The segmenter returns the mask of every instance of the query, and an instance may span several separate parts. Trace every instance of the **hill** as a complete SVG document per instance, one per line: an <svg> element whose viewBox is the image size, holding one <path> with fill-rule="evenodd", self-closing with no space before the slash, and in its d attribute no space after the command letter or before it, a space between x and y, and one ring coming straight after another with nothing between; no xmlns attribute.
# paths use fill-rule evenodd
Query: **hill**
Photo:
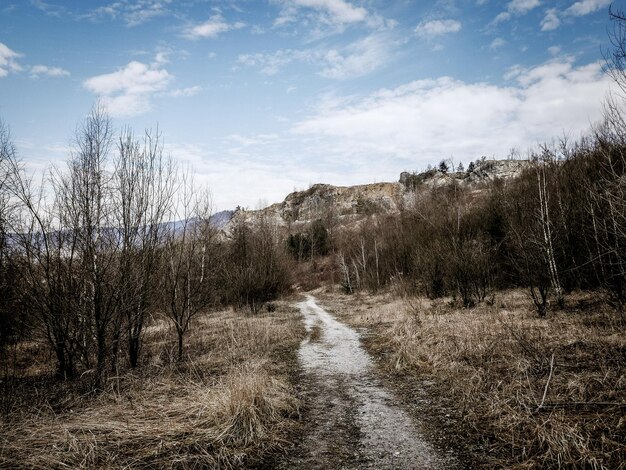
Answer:
<svg viewBox="0 0 626 470"><path fill-rule="evenodd" d="M228 236L235 225L242 222L256 225L263 219L280 227L294 227L330 214L337 219L341 225L356 221L365 216L380 213L397 213L405 205L415 198L415 192L449 184L458 184L479 189L483 184L496 179L509 179L519 175L522 170L528 166L528 160L490 160L482 159L473 163L468 171L450 172L433 169L421 172L402 172L398 182L387 182L348 186L335 186L328 184L316 184L304 191L291 192L283 201L259 210L238 209L232 213L228 212L231 219L221 218L224 235Z"/></svg>

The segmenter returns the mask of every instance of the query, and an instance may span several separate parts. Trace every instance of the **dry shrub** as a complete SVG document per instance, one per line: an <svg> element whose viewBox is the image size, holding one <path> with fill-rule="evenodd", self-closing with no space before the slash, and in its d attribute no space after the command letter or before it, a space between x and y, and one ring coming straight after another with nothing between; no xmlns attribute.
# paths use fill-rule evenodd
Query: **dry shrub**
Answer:
<svg viewBox="0 0 626 470"><path fill-rule="evenodd" d="M552 314L546 319L536 319L527 297L520 291L501 293L495 306L484 305L472 310L454 308L444 301L413 301L409 303L389 298L363 297L359 300L327 301L354 326L370 326L370 338L365 343L381 360L383 367L401 377L434 377L442 395L452 397L463 424L463 433L468 431L489 450L484 456L477 456L484 466L513 468L580 467L601 469L626 468L626 340L623 321L606 306L595 305L592 310L570 310ZM373 309L379 309L383 316L367 314Z"/></svg>
<svg viewBox="0 0 626 470"><path fill-rule="evenodd" d="M295 352L301 338L299 319L282 302L276 312L252 317L228 311L200 316L190 332L185 363L175 363L175 334L157 319L146 331L147 357L153 356L140 370L123 372L110 380L104 392L94 396L73 396L65 398L63 406L55 403L22 411L18 418L0 424L0 468L234 468L253 463L284 444L298 414L298 404L289 374L295 362ZM40 384L38 394L46 390Z"/></svg>
<svg viewBox="0 0 626 470"><path fill-rule="evenodd" d="M213 387L207 387L203 384L173 385L169 383L155 383L152 388L123 398L114 405L103 400L78 413L69 413L55 417L48 416L18 424L4 430L0 466L12 467L18 462L20 467L31 468L105 468L110 466L129 468L196 468L200 466L228 468L238 466L250 455L259 454L280 443L280 426L284 419L297 413L298 405L287 382L263 372L262 362L250 366L238 367L226 375Z"/></svg>
<svg viewBox="0 0 626 470"><path fill-rule="evenodd" d="M245 366L227 378L225 385L221 387L222 393L216 397L214 405L218 422L222 431L220 436L227 445L237 447L253 446L268 439L269 435L276 431L272 429L274 424L279 422L286 416L292 416L298 412L298 401L292 394L291 388L282 380L272 377L261 369L265 365L261 363L255 367Z"/></svg>

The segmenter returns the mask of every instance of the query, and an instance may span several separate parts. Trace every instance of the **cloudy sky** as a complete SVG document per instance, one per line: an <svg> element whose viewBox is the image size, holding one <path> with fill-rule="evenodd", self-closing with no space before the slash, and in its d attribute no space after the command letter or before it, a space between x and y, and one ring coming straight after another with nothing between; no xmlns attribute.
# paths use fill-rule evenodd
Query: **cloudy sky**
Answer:
<svg viewBox="0 0 626 470"><path fill-rule="evenodd" d="M539 143L563 136L576 139L600 117L602 103L612 83L602 74L602 56L609 46L608 0L440 0L432 2L413 0L90 0L1 0L0 5L0 118L10 126L22 159L35 170L67 158L75 128L98 99L106 106L118 129L128 124L138 133L160 126L168 152L193 166L199 181L210 186L217 210L280 201L288 192L322 182L344 185L397 179L402 170L419 170L446 157L466 163L483 155L504 159L514 147L522 152Z"/></svg>

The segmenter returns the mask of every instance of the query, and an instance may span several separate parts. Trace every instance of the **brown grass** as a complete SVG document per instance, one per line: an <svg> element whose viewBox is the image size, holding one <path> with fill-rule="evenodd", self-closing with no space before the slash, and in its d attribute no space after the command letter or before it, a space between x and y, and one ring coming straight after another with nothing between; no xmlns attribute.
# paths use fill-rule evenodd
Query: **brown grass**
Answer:
<svg viewBox="0 0 626 470"><path fill-rule="evenodd" d="M80 384L61 384L67 395L61 399L49 392L47 401L34 397L30 405L23 403L0 427L0 468L232 468L253 463L285 443L298 415L298 403L292 386L296 349L303 334L298 315L284 303L278 303L277 311L252 317L231 311L199 317L187 340L187 360L180 365L173 362L175 348L174 337L164 321L155 320L146 333L145 365L136 371L126 371L110 379L107 390L95 396L79 396ZM23 390L35 395L45 394L54 383L40 379L36 391Z"/></svg>
<svg viewBox="0 0 626 470"><path fill-rule="evenodd" d="M368 327L372 335L366 343L386 370L402 377L433 377L441 394L452 398L461 420L460 427L484 445L484 455L475 456L477 462L487 467L530 468L578 467L602 469L626 468L626 337L623 319L600 302L592 303L592 296L579 294L569 298L573 307L560 312L551 312L547 319L536 318L524 292L499 293L494 306L483 305L472 310L460 309L442 301L434 302L423 299L399 300L390 296L348 298L326 297L327 305L355 326Z"/></svg>

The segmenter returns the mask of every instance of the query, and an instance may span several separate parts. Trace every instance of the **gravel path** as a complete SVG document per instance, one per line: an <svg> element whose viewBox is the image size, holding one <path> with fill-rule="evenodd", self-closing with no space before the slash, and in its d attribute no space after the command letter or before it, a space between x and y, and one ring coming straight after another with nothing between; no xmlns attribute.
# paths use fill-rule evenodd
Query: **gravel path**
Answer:
<svg viewBox="0 0 626 470"><path fill-rule="evenodd" d="M309 408L305 416L305 434L301 443L279 463L278 468L337 469L373 468L378 469L446 469L458 466L452 458L439 452L422 438L416 423L397 403L392 394L385 390L376 378L372 359L361 346L358 333L335 318L317 305L314 297L308 295L306 300L298 305L303 315L308 333L300 348L299 359L304 372L302 387L302 395Z"/></svg>

